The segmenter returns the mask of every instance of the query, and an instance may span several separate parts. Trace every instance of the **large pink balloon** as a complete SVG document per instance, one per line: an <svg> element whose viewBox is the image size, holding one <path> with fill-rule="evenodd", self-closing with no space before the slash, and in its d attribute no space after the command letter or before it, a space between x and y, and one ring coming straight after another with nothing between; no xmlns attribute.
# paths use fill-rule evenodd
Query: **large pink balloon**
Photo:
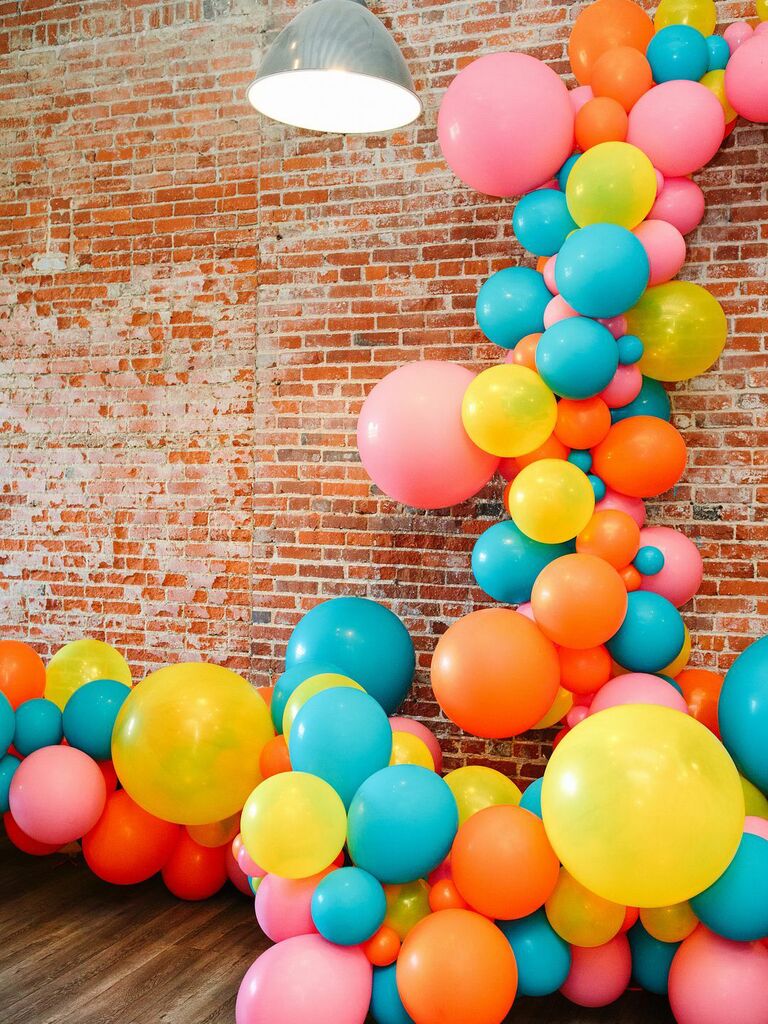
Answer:
<svg viewBox="0 0 768 1024"><path fill-rule="evenodd" d="M328 873L330 869L310 877L301 879L287 879L268 873L262 880L255 895L255 913L260 928L272 941L277 942L300 935L309 934L317 931L311 916L311 903L314 892L321 879Z"/></svg>
<svg viewBox="0 0 768 1024"><path fill-rule="evenodd" d="M522 53L495 53L478 58L458 73L443 98L438 116L438 137L443 154L452 170L463 182L479 192L501 197L520 195L543 184L555 174L570 154L573 141L574 115L567 88L556 73L541 61Z"/></svg>
<svg viewBox="0 0 768 1024"><path fill-rule="evenodd" d="M80 838L95 825L102 813L106 799L106 787L104 777L96 761L80 750L69 746L51 746L38 749L25 758L15 772L10 787L9 800L11 813L21 829L30 837L42 843L62 845Z"/></svg>
<svg viewBox="0 0 768 1024"><path fill-rule="evenodd" d="M682 694L673 686L660 677L644 673L629 673L615 677L598 690L589 706L589 714L592 715L613 707L630 704L649 704L666 707L688 714L688 706Z"/></svg>
<svg viewBox="0 0 768 1024"><path fill-rule="evenodd" d="M413 719L398 717L393 717L389 719L392 730L410 733L423 741L432 755L436 772L441 773L442 769L443 756L439 741L429 728L420 722Z"/></svg>
<svg viewBox="0 0 768 1024"><path fill-rule="evenodd" d="M733 108L745 119L759 123L768 123L768 34L760 33L749 38L733 53L726 67L724 83L727 98Z"/></svg>
<svg viewBox="0 0 768 1024"><path fill-rule="evenodd" d="M700 83L686 80L674 80L657 85L641 96L629 114L627 141L644 151L654 165L666 176L682 176L698 170L712 159L723 140L725 128L723 108L715 94Z"/></svg>
<svg viewBox="0 0 768 1024"><path fill-rule="evenodd" d="M619 934L606 944L590 948L571 946L572 961L569 975L560 990L571 1002L584 1007L600 1007L608 1005L618 999L627 988L631 974L631 953L627 935Z"/></svg>
<svg viewBox="0 0 768 1024"><path fill-rule="evenodd" d="M696 183L686 177L671 177L666 179L648 215L649 219L663 220L673 225L683 236L695 229L702 220L705 209L705 198L702 190Z"/></svg>
<svg viewBox="0 0 768 1024"><path fill-rule="evenodd" d="M293 937L272 947L257 959L247 971L239 988L236 1005L236 1024L364 1024L370 1001L372 985L372 968L360 947L337 947L315 934Z"/></svg>
<svg viewBox="0 0 768 1024"><path fill-rule="evenodd" d="M357 440L362 463L372 480L389 497L416 508L429 509L449 507L472 497L488 482L498 468L499 458L484 452L471 441L462 424L461 407L464 393L476 375L455 363L425 360L408 363L391 372L373 388L363 405L358 421Z"/></svg>
<svg viewBox="0 0 768 1024"><path fill-rule="evenodd" d="M677 607L684 605L697 593L703 579L703 561L697 546L681 532L669 527L654 526L641 529L640 540L641 546L652 546L658 548L664 556L664 566L658 574L643 576L640 589L657 593L666 598Z"/></svg>
<svg viewBox="0 0 768 1024"><path fill-rule="evenodd" d="M669 975L669 999L677 1024L768 1024L768 948L758 942L735 942L719 937L700 925L681 945L673 959Z"/></svg>
<svg viewBox="0 0 768 1024"><path fill-rule="evenodd" d="M686 248L683 236L677 227L663 219L648 219L634 229L634 233L642 244L648 258L650 267L649 286L665 283L675 277L685 262Z"/></svg>

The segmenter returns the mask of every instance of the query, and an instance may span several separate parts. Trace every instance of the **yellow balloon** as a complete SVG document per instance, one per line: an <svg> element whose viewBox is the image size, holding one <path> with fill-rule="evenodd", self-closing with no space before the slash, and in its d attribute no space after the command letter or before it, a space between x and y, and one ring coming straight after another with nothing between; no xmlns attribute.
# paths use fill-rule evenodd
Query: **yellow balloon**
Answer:
<svg viewBox="0 0 768 1024"><path fill-rule="evenodd" d="M403 765L408 764L417 765L435 771L434 758L423 740L413 734L400 731L393 731L392 753L389 765Z"/></svg>
<svg viewBox="0 0 768 1024"><path fill-rule="evenodd" d="M562 720L568 712L573 707L574 699L574 694L560 687L548 712L543 716L541 720L531 727L533 729L544 729L549 728Z"/></svg>
<svg viewBox="0 0 768 1024"><path fill-rule="evenodd" d="M593 515L595 502L594 491L586 475L576 465L561 459L543 459L532 463L522 469L512 481L508 501L510 514L517 527L531 539L544 543L560 543L574 538L587 524Z"/></svg>
<svg viewBox="0 0 768 1024"><path fill-rule="evenodd" d="M756 7L757 18L762 22L768 20L768 0L757 0Z"/></svg>
<svg viewBox="0 0 768 1024"><path fill-rule="evenodd" d="M284 738L288 741L293 723L299 711L310 698L323 691L334 688L355 688L359 690L365 690L362 686L347 676L334 673L321 673L308 678L295 689L287 702L283 713L282 726Z"/></svg>
<svg viewBox="0 0 768 1024"><path fill-rule="evenodd" d="M690 935L699 923L688 902L684 901L680 903L669 906L657 908L645 908L640 910L640 921L647 932L659 941L672 943L682 941Z"/></svg>
<svg viewBox="0 0 768 1024"><path fill-rule="evenodd" d="M101 679L110 679L132 687L131 671L125 659L116 649L101 641L90 639L81 639L67 644L58 650L51 659L46 669L45 697L53 702L63 710L70 696L79 688L89 682Z"/></svg>
<svg viewBox="0 0 768 1024"><path fill-rule="evenodd" d="M604 899L582 886L565 868L561 868L556 887L545 904L546 915L553 929L567 942L582 947L595 947L606 943L619 933L624 921L626 908Z"/></svg>
<svg viewBox="0 0 768 1024"><path fill-rule="evenodd" d="M726 342L727 326L725 315L718 301L704 288L694 283L682 281L672 281L648 289L627 315L628 331L642 338L644 350L639 366L643 374L660 381L681 381L703 373L714 364L722 352Z"/></svg>
<svg viewBox="0 0 768 1024"><path fill-rule="evenodd" d="M200 845L211 848L215 848L232 842L239 832L240 813L237 812L227 818L218 821L200 825L187 825L186 829L191 838Z"/></svg>
<svg viewBox="0 0 768 1024"><path fill-rule="evenodd" d="M454 795L459 813L459 822L460 826L474 814L488 807L502 805L518 805L521 798L521 791L513 781L497 770L483 766L465 766L454 770L445 775L444 780Z"/></svg>
<svg viewBox="0 0 768 1024"><path fill-rule="evenodd" d="M207 825L239 812L249 794L260 781L259 758L263 747L274 734L269 711L262 697L243 678L226 668L202 663L172 665L151 674L133 690L123 704L116 720L112 741L113 763L122 786L142 808L166 820L187 825Z"/></svg>
<svg viewBox="0 0 768 1024"><path fill-rule="evenodd" d="M248 855L266 872L286 878L304 878L321 872L331 864L344 846L346 835L346 812L342 801L334 789L322 779L309 773L291 771L272 776L260 784L247 799L241 815L241 834Z"/></svg>
<svg viewBox="0 0 768 1024"><path fill-rule="evenodd" d="M768 819L768 799L753 783L741 776L739 776L744 798L746 815L760 817Z"/></svg>
<svg viewBox="0 0 768 1024"><path fill-rule="evenodd" d="M673 679L687 666L691 651L692 644L690 632L684 623L684 639L683 646L675 659L665 667L660 670L660 674L668 676Z"/></svg>
<svg viewBox="0 0 768 1024"><path fill-rule="evenodd" d="M646 217L656 199L657 185L656 176L652 163L639 148L624 142L605 142L592 147L580 156L569 174L566 186L566 202L572 217L581 226L605 222L617 224L632 230Z"/></svg>
<svg viewBox="0 0 768 1024"><path fill-rule="evenodd" d="M553 432L557 414L556 398L537 373L526 367L514 364L501 364L482 371L469 385L462 401L462 419L465 430L474 443L484 451L503 457L515 457L529 453L544 443Z"/></svg>
<svg viewBox="0 0 768 1024"><path fill-rule="evenodd" d="M429 885L422 879L409 883L384 885L387 909L384 924L392 928L402 941L413 927L421 920L430 914L429 897Z"/></svg>
<svg viewBox="0 0 768 1024"><path fill-rule="evenodd" d="M744 803L738 773L725 748L705 726L678 711L654 705L627 705L610 708L585 720L561 740L546 767L542 791L543 818L549 840L566 869L586 887L613 902L641 908L665 906L687 900L713 883L724 871L735 854L743 831Z"/></svg>
<svg viewBox="0 0 768 1024"><path fill-rule="evenodd" d="M661 0L654 17L654 25L657 32L670 25L684 24L695 28L706 37L713 34L716 26L717 18L714 0Z"/></svg>
<svg viewBox="0 0 768 1024"><path fill-rule="evenodd" d="M717 98L723 109L726 124L730 124L737 116L737 113L728 101L725 89L725 71L721 69L716 69L705 74L700 83L710 90Z"/></svg>

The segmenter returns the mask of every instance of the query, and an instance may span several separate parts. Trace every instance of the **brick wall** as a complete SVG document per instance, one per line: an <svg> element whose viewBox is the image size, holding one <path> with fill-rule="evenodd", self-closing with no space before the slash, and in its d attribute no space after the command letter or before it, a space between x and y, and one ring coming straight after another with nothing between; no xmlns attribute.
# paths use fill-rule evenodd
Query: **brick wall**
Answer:
<svg viewBox="0 0 768 1024"><path fill-rule="evenodd" d="M218 659L262 684L279 671L283 646L298 615L321 598L352 592L386 601L404 618L418 645L421 668L409 711L428 719L436 715L426 672L435 639L452 620L482 603L468 567L473 539L502 514L500 480L473 502L448 512L420 513L399 507L373 490L357 459L354 436L357 411L371 384L406 359L449 358L480 368L498 356L474 327L473 307L478 284L492 271L524 257L511 237L511 203L476 196L452 179L435 144L438 98L462 63L489 50L524 49L565 72L564 46L578 6L525 0L374 0L407 56L426 109L417 125L385 138L320 137L265 122L243 102L261 48L303 3L212 0L169 3L4 3L0 0L0 90L11 99L2 109L0 324L2 328L0 446L2 613L13 635L28 636L45 651L86 632L124 647L139 672L182 655ZM726 667L737 649L768 626L768 499L765 329L768 322L767 132L742 123L701 181L709 200L705 221L690 241L685 276L707 284L723 302L732 329L728 350L715 371L675 390L672 408L692 450L689 468L675 495L651 508L652 521L678 525L702 545L708 576L688 613L698 663ZM499 744L458 738L446 723L437 725L452 760L478 756L528 778L542 770L545 735ZM755 13L751 4L718 4L722 23Z"/></svg>

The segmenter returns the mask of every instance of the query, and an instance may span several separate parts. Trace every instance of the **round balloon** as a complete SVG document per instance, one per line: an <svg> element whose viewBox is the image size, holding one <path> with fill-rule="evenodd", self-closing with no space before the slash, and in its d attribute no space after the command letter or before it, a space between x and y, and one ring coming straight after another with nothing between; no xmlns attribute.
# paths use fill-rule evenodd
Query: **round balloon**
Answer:
<svg viewBox="0 0 768 1024"><path fill-rule="evenodd" d="M661 0L654 16L654 25L658 31L669 25L689 25L696 29L705 36L709 36L714 31L717 20L717 15L714 0Z"/></svg>
<svg viewBox="0 0 768 1024"><path fill-rule="evenodd" d="M650 271L649 259L641 241L631 232L617 224L589 224L572 233L563 244L558 256L555 268L555 278L560 294L576 310L583 316L609 318L625 312L639 300L648 283Z"/></svg>
<svg viewBox="0 0 768 1024"><path fill-rule="evenodd" d="M177 843L180 830L179 826L162 820L150 814L135 803L124 789L109 794L102 814L94 826L84 836L82 842L83 854L88 867L100 878L113 884L123 885L136 884L146 880L161 870L169 859Z"/></svg>
<svg viewBox="0 0 768 1024"><path fill-rule="evenodd" d="M370 939L383 923L386 912L386 899L381 884L367 872L355 867L344 867L325 876L316 887L312 896L311 911L314 925L323 937L338 945L351 946L358 945Z"/></svg>
<svg viewBox="0 0 768 1024"><path fill-rule="evenodd" d="M608 900L587 889L570 874L565 868L561 868L553 891L547 900L545 908L548 920L557 934L572 945L585 948L601 946L619 933L625 918L625 907Z"/></svg>
<svg viewBox="0 0 768 1024"><path fill-rule="evenodd" d="M498 926L506 937L513 951L518 971L518 994L530 996L541 996L553 994L565 982L571 967L571 953L569 945L551 927L543 910L538 910L523 919L498 922Z"/></svg>
<svg viewBox="0 0 768 1024"><path fill-rule="evenodd" d="M615 341L607 328L588 318L579 316L566 319L558 322L543 333L536 350L536 367L544 383L559 396L569 399L585 399L595 396L609 384L615 373L618 365L618 353ZM556 413L552 422L551 428L555 427Z"/></svg>
<svg viewBox="0 0 768 1024"><path fill-rule="evenodd" d="M653 24L647 14L631 0L598 0L583 8L575 22L568 45L568 54L574 75L580 84L591 83L595 64L604 53L616 47L631 47L643 53L654 34Z"/></svg>
<svg viewBox="0 0 768 1024"><path fill-rule="evenodd" d="M514 782L497 770L484 766L467 765L447 773L445 780L455 798L459 814L459 822L460 826L472 816L487 807L505 805L518 805L521 797L520 790Z"/></svg>
<svg viewBox="0 0 768 1024"><path fill-rule="evenodd" d="M607 642L607 647L615 661L624 668L634 673L650 673L659 672L672 662L681 650L685 640L684 625L680 614L668 600L655 593L637 590L627 595L626 615L620 627Z"/></svg>
<svg viewBox="0 0 768 1024"><path fill-rule="evenodd" d="M768 747L765 742L768 728L768 636L754 642L741 653L726 675L719 698L718 713L720 729L724 743L743 775L761 790L768 793Z"/></svg>
<svg viewBox="0 0 768 1024"><path fill-rule="evenodd" d="M111 756L111 742L114 725L121 707L131 692L130 687L114 680L105 679L88 682L74 692L65 706L62 718L63 732L69 744L82 750L97 760L108 760Z"/></svg>
<svg viewBox="0 0 768 1024"><path fill-rule="evenodd" d="M497 601L508 604L520 604L530 600L532 587L541 570L553 560L572 551L572 543L542 544L528 537L511 520L497 523L488 528L477 540L472 551L472 570L478 584L484 592Z"/></svg>
<svg viewBox="0 0 768 1024"><path fill-rule="evenodd" d="M570 554L554 561L541 572L533 588L532 606L537 625L554 643L570 648L593 648L605 642L619 630L627 610L627 594L619 573L607 562L593 554Z"/></svg>
<svg viewBox="0 0 768 1024"><path fill-rule="evenodd" d="M604 52L593 65L591 77L591 87L596 97L608 97L619 102L625 111L629 112L640 97L652 87L653 81L651 68L644 54L631 46L616 46Z"/></svg>
<svg viewBox="0 0 768 1024"><path fill-rule="evenodd" d="M594 514L595 494L587 475L575 465L560 459L542 459L522 469L511 483L508 498L509 512L514 522L525 535L540 543L559 544L572 539L584 528Z"/></svg>
<svg viewBox="0 0 768 1024"><path fill-rule="evenodd" d="M45 687L45 667L43 661L32 647L21 641L2 639L0 643L0 692L4 693L14 710L24 701L42 697Z"/></svg>
<svg viewBox="0 0 768 1024"><path fill-rule="evenodd" d="M612 223L632 230L647 216L655 200L657 188L656 176L652 163L642 150L626 142L615 141L598 144L582 155L572 169L566 185L566 198L571 216L581 226L599 223Z"/></svg>
<svg viewBox="0 0 768 1024"><path fill-rule="evenodd" d="M677 80L658 84L641 97L630 112L627 142L643 151L658 170L665 176L683 176L699 170L712 159L722 142L725 128L723 108L711 91L697 81Z"/></svg>
<svg viewBox="0 0 768 1024"><path fill-rule="evenodd" d="M749 833L744 833L735 856L722 875L708 888L691 899L691 908L704 925L721 936L736 941L746 942L768 937L768 839Z"/></svg>
<svg viewBox="0 0 768 1024"><path fill-rule="evenodd" d="M651 575L643 575L640 589L654 592L664 597L678 608L687 603L697 592L701 584L703 576L703 561L697 546L680 531L669 527L654 526L643 528L640 536L641 544L656 548L663 555L663 566L659 571Z"/></svg>
<svg viewBox="0 0 768 1024"><path fill-rule="evenodd" d="M725 90L728 101L738 114L750 121L761 124L768 123L768 88L766 84L766 68L768 68L768 37L763 32L750 38L733 53L725 69Z"/></svg>
<svg viewBox="0 0 768 1024"><path fill-rule="evenodd" d="M558 252L569 233L577 227L569 213L564 193L558 189L542 188L533 191L522 197L516 206L513 217L513 230L522 246L538 256L551 256Z"/></svg>
<svg viewBox="0 0 768 1024"><path fill-rule="evenodd" d="M98 640L82 639L67 644L58 650L51 659L46 669L45 697L57 704L63 710L69 698L80 687L93 680L110 679L131 686L132 678L128 664L120 653L108 644Z"/></svg>
<svg viewBox="0 0 768 1024"><path fill-rule="evenodd" d="M514 457L527 454L545 442L554 429L556 418L556 401L553 394L537 374L526 367L513 364L502 364L485 369L468 385L462 404L462 419L466 430L472 441L484 450L501 457Z"/></svg>
<svg viewBox="0 0 768 1024"><path fill-rule="evenodd" d="M687 451L684 440L675 427L658 417L645 415L626 418L614 424L604 439L593 450L593 471L611 488L627 496L643 498L659 495L673 487L681 477L687 461Z"/></svg>
<svg viewBox="0 0 768 1024"><path fill-rule="evenodd" d="M475 303L478 325L489 340L504 348L513 349L522 338L530 334L543 330L544 310L552 297L541 274L530 268L517 266L505 268L495 273L482 284ZM528 199L541 193L535 192L521 200L521 206ZM566 200L562 197L563 206ZM559 192L552 194L560 196Z"/></svg>
<svg viewBox="0 0 768 1024"><path fill-rule="evenodd" d="M620 997L628 986L631 974L631 954L627 937L621 933L604 945L591 948L573 947L572 952L572 965L567 979L560 992L575 1004L591 1008L609 1005Z"/></svg>
<svg viewBox="0 0 768 1024"><path fill-rule="evenodd" d="M681 24L670 24L658 30L649 44L646 53L656 84L677 80L685 80L697 82L706 74L709 63L709 49L704 35L693 26Z"/></svg>
<svg viewBox="0 0 768 1024"><path fill-rule="evenodd" d="M669 973L672 961L681 943L660 941L648 934L639 921L629 931L627 936L629 941L632 957L632 977L644 990L663 996L667 994Z"/></svg>
<svg viewBox="0 0 768 1024"><path fill-rule="evenodd" d="M669 975L669 1000L676 1021L680 1024L739 1024L768 1024L768 1004L764 996L768 988L768 949L762 943L737 943L714 934L702 926L682 943L673 960Z"/></svg>
<svg viewBox="0 0 768 1024"><path fill-rule="evenodd" d="M686 177L666 177L662 189L658 194L649 214L649 219L657 219L665 221L673 225L684 235L695 229L702 220L705 207L704 195L699 185Z"/></svg>
<svg viewBox="0 0 768 1024"><path fill-rule="evenodd" d="M55 703L45 698L34 698L20 704L15 713L14 722L13 744L18 753L24 757L41 748L58 745L61 741L63 734L61 711Z"/></svg>

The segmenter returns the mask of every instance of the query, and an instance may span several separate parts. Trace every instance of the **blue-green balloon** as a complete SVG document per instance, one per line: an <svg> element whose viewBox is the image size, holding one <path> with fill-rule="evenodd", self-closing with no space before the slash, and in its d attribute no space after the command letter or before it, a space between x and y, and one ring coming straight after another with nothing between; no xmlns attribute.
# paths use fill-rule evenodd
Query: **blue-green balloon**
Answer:
<svg viewBox="0 0 768 1024"><path fill-rule="evenodd" d="M653 416L669 422L671 415L671 405L669 397L662 384L656 380L643 376L641 390L633 401L622 407L611 409L611 418L613 423L635 416Z"/></svg>
<svg viewBox="0 0 768 1024"><path fill-rule="evenodd" d="M270 705L270 711L275 729L278 734L282 734L282 720L286 705L294 691L305 681L313 676L321 674L343 674L338 667L327 661L304 661L284 671L275 684Z"/></svg>
<svg viewBox="0 0 768 1024"><path fill-rule="evenodd" d="M701 32L691 26L682 24L674 24L663 28L652 37L646 49L646 56L652 70L654 81L659 84L675 80L699 81L707 72L710 58L710 52L706 39Z"/></svg>
<svg viewBox="0 0 768 1024"><path fill-rule="evenodd" d="M13 741L15 729L15 715L11 704L4 693L0 692L0 757L5 754Z"/></svg>
<svg viewBox="0 0 768 1024"><path fill-rule="evenodd" d="M530 783L524 791L520 801L520 806L542 819L541 796L543 778L539 778Z"/></svg>
<svg viewBox="0 0 768 1024"><path fill-rule="evenodd" d="M768 794L768 637L763 637L750 645L740 654L726 675L718 702L718 718L722 740L741 773L760 790Z"/></svg>
<svg viewBox="0 0 768 1024"><path fill-rule="evenodd" d="M730 58L730 48L727 42L723 36L716 34L706 37L706 42L708 50L708 71L719 70L724 70Z"/></svg>
<svg viewBox="0 0 768 1024"><path fill-rule="evenodd" d="M542 996L554 993L566 982L571 966L571 953L569 944L556 933L548 921L544 910L540 909L531 915L518 920L496 922L513 949L518 971L518 994L530 996Z"/></svg>
<svg viewBox="0 0 768 1024"><path fill-rule="evenodd" d="M620 628L607 643L608 650L617 663L632 672L656 673L672 662L681 651L685 638L684 623L678 610L665 598L653 592L637 590L628 594L627 612Z"/></svg>
<svg viewBox="0 0 768 1024"><path fill-rule="evenodd" d="M88 682L76 690L67 701L62 718L64 735L71 746L82 750L97 761L108 760L111 756L111 740L115 721L122 705L132 691L129 686L114 680L104 679Z"/></svg>
<svg viewBox="0 0 768 1024"><path fill-rule="evenodd" d="M25 757L36 750L48 746L58 745L63 738L62 713L56 704L44 698L35 698L21 703L16 710L14 739L13 744L19 753Z"/></svg>
<svg viewBox="0 0 768 1024"><path fill-rule="evenodd" d="M9 811L9 794L11 782L14 774L21 763L20 759L10 754L7 754L0 759L0 814L4 814Z"/></svg>
<svg viewBox="0 0 768 1024"><path fill-rule="evenodd" d="M594 320L580 316L561 320L545 330L537 344L535 358L537 371L550 389L559 396L577 400L595 396L610 383L618 366L618 352L616 342L608 329Z"/></svg>
<svg viewBox="0 0 768 1024"><path fill-rule="evenodd" d="M392 728L382 707L368 694L357 689L334 687L312 696L299 710L290 732L289 751L292 768L297 771L308 772L321 778L334 788L348 808L357 790L368 777L389 765L392 752Z"/></svg>
<svg viewBox="0 0 768 1024"><path fill-rule="evenodd" d="M471 560L472 570L478 584L483 591L495 600L507 604L521 604L530 600L533 584L543 568L557 558L574 551L574 543L548 544L535 541L523 534L512 520L495 523L481 534L474 546Z"/></svg>
<svg viewBox="0 0 768 1024"><path fill-rule="evenodd" d="M526 335L543 331L544 310L553 296L547 288L541 273L526 267L507 267L493 274L481 287L476 300L476 317L481 330L490 341L504 348L511 349Z"/></svg>
<svg viewBox="0 0 768 1024"><path fill-rule="evenodd" d="M664 568L665 558L663 552L657 547L650 545L645 545L640 547L636 555L633 563L636 569L643 575L649 576L658 574Z"/></svg>
<svg viewBox="0 0 768 1024"><path fill-rule="evenodd" d="M380 882L367 872L357 867L343 867L330 873L319 882L312 896L311 907L312 919L319 933L328 941L341 946L359 945L373 936L383 923L386 913L386 897Z"/></svg>
<svg viewBox="0 0 768 1024"><path fill-rule="evenodd" d="M768 936L768 839L749 833L744 833L735 856L723 874L707 889L690 900L691 908L702 923L712 931L730 940L741 942L749 942Z"/></svg>
<svg viewBox="0 0 768 1024"><path fill-rule="evenodd" d="M632 974L637 984L647 991L660 995L667 995L669 973L673 957L681 944L680 942L668 943L657 940L646 931L639 921L629 931L628 936L632 958Z"/></svg>
<svg viewBox="0 0 768 1024"><path fill-rule="evenodd" d="M572 154L564 163L557 174L558 183L562 192L565 193L568 178L575 164L582 154L577 152Z"/></svg>
<svg viewBox="0 0 768 1024"><path fill-rule="evenodd" d="M406 628L396 615L383 605L365 598L343 597L322 602L305 615L296 626L290 638L286 653L286 667L291 668L306 662L328 661L338 666L339 671L358 683L381 704L389 716L395 711L409 690L415 669L415 654L413 644Z"/></svg>
<svg viewBox="0 0 768 1024"><path fill-rule="evenodd" d="M564 241L555 265L555 280L560 293L565 301L582 316L609 318L623 313L635 305L642 295L648 283L650 268L648 257L640 240L630 231L620 225L604 223L588 225L574 232Z"/></svg>
<svg viewBox="0 0 768 1024"><path fill-rule="evenodd" d="M523 247L537 256L551 256L557 253L570 233L578 228L569 211L564 192L557 189L540 188L530 192L520 198L516 206L513 217L513 230L518 240Z"/></svg>
<svg viewBox="0 0 768 1024"><path fill-rule="evenodd" d="M398 992L396 980L396 963L385 967L374 969L370 1012L377 1024L415 1024L406 1011Z"/></svg>

